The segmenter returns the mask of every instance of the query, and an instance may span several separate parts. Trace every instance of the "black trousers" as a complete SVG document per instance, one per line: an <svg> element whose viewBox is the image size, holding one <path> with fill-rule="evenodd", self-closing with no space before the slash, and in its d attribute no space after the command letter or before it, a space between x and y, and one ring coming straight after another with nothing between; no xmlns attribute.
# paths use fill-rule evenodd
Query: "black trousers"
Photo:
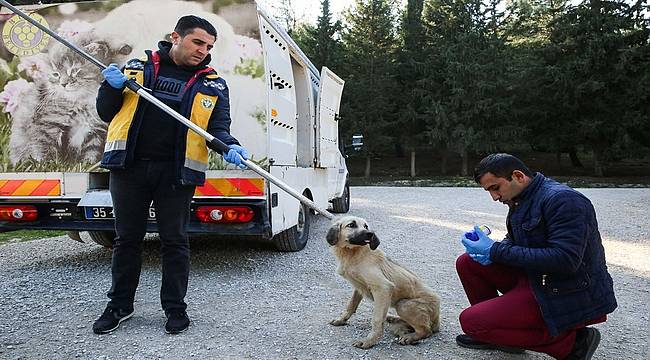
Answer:
<svg viewBox="0 0 650 360"><path fill-rule="evenodd" d="M190 252L187 231L190 213L190 204L196 187L176 185L176 177L173 161L163 161L138 160L126 170L111 170L109 185L115 213L115 227L117 235L113 246L112 265L112 286L108 294L110 299L108 306L113 308L132 309L136 290L138 286L142 263L143 239L146 233L146 225L152 200L156 211L156 217L161 243L162 271L161 302L163 310L167 313L186 309L187 305L184 301L188 285Z"/></svg>

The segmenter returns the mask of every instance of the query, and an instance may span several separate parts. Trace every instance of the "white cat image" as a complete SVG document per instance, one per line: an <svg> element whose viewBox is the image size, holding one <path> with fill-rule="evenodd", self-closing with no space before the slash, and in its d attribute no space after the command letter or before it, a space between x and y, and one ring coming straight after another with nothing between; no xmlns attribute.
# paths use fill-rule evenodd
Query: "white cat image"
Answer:
<svg viewBox="0 0 650 360"><path fill-rule="evenodd" d="M35 55L34 60L40 64L39 74L31 79L11 114L12 122L11 126L9 160L13 166L24 160L52 161L56 164L77 164L81 162L95 163L101 159L107 126L98 117L95 104L98 87L103 78L98 67L65 46L53 40L48 52ZM235 67L247 59L254 59L263 65L261 45L257 39L235 34L232 26L221 17L211 12L210 3L203 4L189 1L161 0L134 0L119 6L94 23L75 23L73 27L84 30L68 39L104 64L116 63L122 66L128 59L143 57L145 49L155 49L158 41L168 39L178 19L183 15L192 14L205 18L216 27L219 36L211 53L212 60L211 64L228 83L230 90L231 116L233 120L231 130L235 136L246 133L253 138L265 138L265 125L259 121L250 122L237 120L246 117L257 118L265 107L264 77L253 77L236 73ZM261 142L247 144L252 153L263 154L266 150Z"/></svg>
<svg viewBox="0 0 650 360"><path fill-rule="evenodd" d="M35 77L28 90L24 92L19 104L12 115L9 159L13 165L22 160L51 161L70 163L87 162L97 162L101 156L107 125L99 119L95 106L95 99L101 76L99 68L61 44L54 44L49 52L36 55L44 67L39 71L44 75ZM96 34L89 32L75 36L74 42L88 53L101 61L111 61L122 60L125 55L131 52L130 46L123 44L111 49L108 41L101 41Z"/></svg>

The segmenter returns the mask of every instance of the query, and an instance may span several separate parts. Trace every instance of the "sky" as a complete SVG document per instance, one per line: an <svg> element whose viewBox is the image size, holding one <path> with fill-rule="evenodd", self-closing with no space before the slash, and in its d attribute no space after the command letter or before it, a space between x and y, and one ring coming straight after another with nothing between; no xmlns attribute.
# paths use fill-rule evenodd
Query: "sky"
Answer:
<svg viewBox="0 0 650 360"><path fill-rule="evenodd" d="M296 15L298 19L314 24L321 11L320 0L291 0ZM330 0L330 7L331 11L336 18L339 18L339 14L345 9L349 7L354 2L349 0ZM266 5L267 9L274 13L274 7L278 7L281 2L280 0L261 0L260 2Z"/></svg>

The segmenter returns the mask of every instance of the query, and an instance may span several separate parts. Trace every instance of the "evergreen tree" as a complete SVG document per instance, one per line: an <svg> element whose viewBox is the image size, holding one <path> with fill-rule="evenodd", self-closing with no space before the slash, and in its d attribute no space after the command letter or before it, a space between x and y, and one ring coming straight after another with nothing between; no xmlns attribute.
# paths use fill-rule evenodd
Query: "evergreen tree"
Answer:
<svg viewBox="0 0 650 360"><path fill-rule="evenodd" d="M399 35L401 46L397 54L397 80L401 90L396 100L398 120L394 124L393 132L396 136L396 153L401 156L405 146L411 152L411 176L416 176L415 161L415 151L418 145L427 142L427 137L423 136L424 130L422 115L421 89L418 83L424 75L422 70L426 63L426 59L422 51L423 28L422 23L423 0L408 0L406 11L402 17L402 22Z"/></svg>
<svg viewBox="0 0 650 360"><path fill-rule="evenodd" d="M298 27L293 35L294 39L319 70L324 65L336 72L341 61L342 51L342 44L340 38L340 33L342 26L340 21L334 21L330 8L330 0L321 0L321 13L317 20L316 26L308 24L304 24Z"/></svg>
<svg viewBox="0 0 650 360"><path fill-rule="evenodd" d="M594 155L594 175L603 176L609 161L619 159L627 153L631 143L626 131L635 120L635 110L640 109L645 105L635 101L640 95L628 92L632 88L637 89L641 80L635 77L643 72L640 67L648 65L648 60L640 56L648 47L648 27L641 11L634 11L634 6L623 0L587 0L576 6L570 7L566 13L552 24L551 43L549 52L553 55L547 63L549 73L553 72L561 87L556 85L557 98L564 108L571 108L573 118L567 121L570 126L561 126L562 131L570 130L572 141L584 144ZM637 6L647 1L638 1Z"/></svg>
<svg viewBox="0 0 650 360"><path fill-rule="evenodd" d="M383 151L388 144L392 144L393 137L389 132L389 125L396 120L394 105L399 90L395 81L393 56L396 44L394 29L394 1L384 0L356 0L354 7L346 15L348 27L342 35L345 46L345 73L342 74L346 80L346 94L343 98L341 114L343 133L347 135L362 131L364 136L364 152L366 159L365 176L371 176L371 157Z"/></svg>
<svg viewBox="0 0 650 360"><path fill-rule="evenodd" d="M507 68L504 58L505 45L499 34L499 25L503 16L497 9L498 1L464 0L429 0L425 7L424 24L426 44L425 49L429 61L423 81L425 88L424 95L427 133L433 142L446 149L458 152L463 160L460 174L467 175L469 166L468 153L493 151L503 144L502 139L513 132L504 120L510 107L509 99L505 91L507 83L505 75Z"/></svg>
<svg viewBox="0 0 650 360"><path fill-rule="evenodd" d="M556 47L551 44L551 36L552 24L565 14L568 1L564 0L549 1L541 0L518 0L508 6L509 18L504 27L507 39L512 66L512 70L508 72L513 101L512 119L522 130L521 134L534 151L557 152L559 160L564 152L569 153L573 166L582 166L577 154L580 144L575 141L576 130L574 121L576 109L563 98L567 93L562 87L570 83L554 66L550 65L558 55Z"/></svg>

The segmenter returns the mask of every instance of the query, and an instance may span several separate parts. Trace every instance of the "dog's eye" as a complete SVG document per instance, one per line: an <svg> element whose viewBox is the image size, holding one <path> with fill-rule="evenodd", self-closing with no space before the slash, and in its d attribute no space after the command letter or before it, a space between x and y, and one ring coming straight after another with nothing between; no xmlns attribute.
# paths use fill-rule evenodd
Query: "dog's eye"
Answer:
<svg viewBox="0 0 650 360"><path fill-rule="evenodd" d="M356 223L354 222L352 222L348 224L347 223L346 227L353 228L357 227L356 226Z"/></svg>
<svg viewBox="0 0 650 360"><path fill-rule="evenodd" d="M364 224L364 227L367 231L369 228L367 224Z"/></svg>

